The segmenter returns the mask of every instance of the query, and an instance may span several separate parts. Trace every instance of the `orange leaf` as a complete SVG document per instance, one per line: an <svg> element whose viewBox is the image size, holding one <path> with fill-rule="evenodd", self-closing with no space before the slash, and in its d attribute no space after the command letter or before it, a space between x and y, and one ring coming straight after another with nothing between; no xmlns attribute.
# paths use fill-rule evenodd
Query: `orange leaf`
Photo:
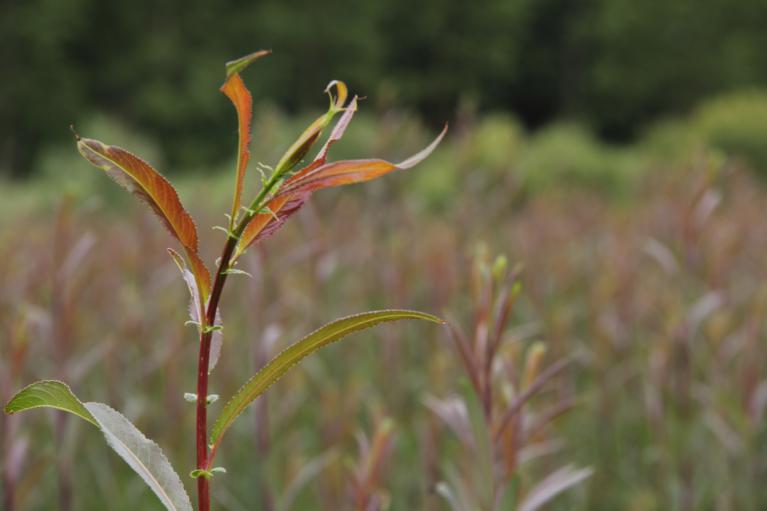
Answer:
<svg viewBox="0 0 767 511"><path fill-rule="evenodd" d="M252 244L262 239L277 230L289 216L296 212L310 196L312 192L319 189L368 181L398 169L407 169L416 165L429 156L441 141L447 130L447 125L431 144L418 153L398 164L391 163L381 159L347 160L325 164L325 159L329 146L340 138L354 113L356 97L350 106L354 107L349 109L339 121L333 132L315 160L305 168L299 171L288 180L267 205L270 212L258 213L248 225L240 238L233 259L237 258Z"/></svg>
<svg viewBox="0 0 767 511"><path fill-rule="evenodd" d="M182 245L190 260L190 265L203 295L207 297L210 287L210 274L197 254L198 240L195 224L188 212L183 207L175 190L167 180L146 162L125 150L116 146L108 146L96 140L77 137L78 150L89 162L105 171L109 177L150 206L160 220L168 230Z"/></svg>
<svg viewBox="0 0 767 511"><path fill-rule="evenodd" d="M234 223L240 207L243 184L246 170L250 155L249 149L252 114L252 97L239 74L245 67L255 60L269 54L269 51L263 50L227 63L227 79L220 89L230 100L235 107L238 119L238 130L239 136L237 165L235 187L231 212L232 224Z"/></svg>
<svg viewBox="0 0 767 511"><path fill-rule="evenodd" d="M196 227L191 217L183 207L175 190L168 181L146 162L121 148L114 146L108 146L97 140L83 138L78 140L78 150L89 162L105 171L113 180L149 205L170 232L175 237L186 247L196 252L198 245Z"/></svg>
<svg viewBox="0 0 767 511"><path fill-rule="evenodd" d="M250 142L250 129L252 114L252 97L238 73L233 73L220 89L232 102L237 112L239 137L237 166L235 186L231 215L232 219L236 218L240 205L243 183L250 154L248 146Z"/></svg>
<svg viewBox="0 0 767 511"><path fill-rule="evenodd" d="M396 164L380 159L346 160L324 164L307 172L302 171L296 174L296 178L286 183L276 196L289 195L301 192L310 192L320 189L362 182L371 180L398 169L408 169L413 167L429 156L441 141L447 130L447 125L439 135L429 146L402 162Z"/></svg>

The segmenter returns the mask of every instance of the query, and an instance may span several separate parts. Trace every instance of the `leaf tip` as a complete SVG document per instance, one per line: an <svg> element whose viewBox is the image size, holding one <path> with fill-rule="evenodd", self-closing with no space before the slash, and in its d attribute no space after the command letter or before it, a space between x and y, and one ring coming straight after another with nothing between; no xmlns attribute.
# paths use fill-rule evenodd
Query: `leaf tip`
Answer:
<svg viewBox="0 0 767 511"><path fill-rule="evenodd" d="M232 75L240 72L250 65L253 62L258 59L271 54L273 50L269 49L267 50L260 50L231 61L226 62L225 66L227 79Z"/></svg>

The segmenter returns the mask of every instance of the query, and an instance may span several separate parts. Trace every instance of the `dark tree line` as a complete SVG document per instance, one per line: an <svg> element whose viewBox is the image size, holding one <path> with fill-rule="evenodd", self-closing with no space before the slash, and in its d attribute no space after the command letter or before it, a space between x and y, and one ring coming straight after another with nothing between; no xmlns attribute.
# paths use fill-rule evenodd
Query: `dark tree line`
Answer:
<svg viewBox="0 0 767 511"><path fill-rule="evenodd" d="M223 96L215 92L223 79L223 61L259 48L273 48L277 54L249 71L256 96L271 98L283 108L294 111L323 104L320 92L329 78L344 78L360 93L371 97L368 108L384 108L393 104L415 109L434 122L452 117L459 105L513 111L532 127L562 115L581 119L612 140L627 139L659 115L685 111L705 96L721 91L767 84L767 3L762 0L527 0L389 0L382 2L339 0L183 1L3 0L0 17L0 171L19 177L29 173L42 146L68 137L67 126L97 111L106 112L161 140L172 166L213 162L229 155L230 141L210 134L231 129L231 114Z"/></svg>

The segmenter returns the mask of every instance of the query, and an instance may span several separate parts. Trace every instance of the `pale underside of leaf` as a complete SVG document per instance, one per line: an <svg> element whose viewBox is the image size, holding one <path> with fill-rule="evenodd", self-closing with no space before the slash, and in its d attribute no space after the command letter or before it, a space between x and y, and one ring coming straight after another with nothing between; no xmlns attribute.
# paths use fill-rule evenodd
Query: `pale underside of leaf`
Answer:
<svg viewBox="0 0 767 511"><path fill-rule="evenodd" d="M201 318L204 318L204 302L201 297L197 282L193 273L188 269L182 256L172 249L168 248L168 252L174 261L181 273L183 279L187 286L190 297L189 314L191 320L199 326L202 326Z"/></svg>
<svg viewBox="0 0 767 511"><path fill-rule="evenodd" d="M223 345L223 322L219 308L216 311L214 326L217 327L212 333L211 338L210 351L208 367L208 372L211 373L217 364L220 358Z"/></svg>
<svg viewBox="0 0 767 511"><path fill-rule="evenodd" d="M593 470L589 468L582 468L578 469L571 465L567 465L555 471L539 482L536 486L531 489L520 504L519 511L535 511L541 508L556 496L578 484L588 478L593 474Z"/></svg>
<svg viewBox="0 0 767 511"><path fill-rule="evenodd" d="M130 421L121 414L108 406L100 403L89 402L84 405L98 421L108 444L144 481L157 496L168 510L179 511L192 511L192 505L180 478L158 445L144 436Z"/></svg>
<svg viewBox="0 0 767 511"><path fill-rule="evenodd" d="M197 325L198 329L206 327L205 322L205 308L207 304L206 296L201 296L198 288L198 284L197 280L193 274L187 267L183 258L175 250L168 248L168 252L181 272L182 277L186 284L190 295L189 314L190 320ZM210 373L215 367L220 357L223 344L223 334L222 330L223 324L219 308L217 309L215 319L215 326L220 328L216 328L213 332L211 338L211 349L208 368Z"/></svg>
<svg viewBox="0 0 767 511"><path fill-rule="evenodd" d="M420 319L442 324L442 320L432 315L416 311L402 310L384 310L368 312L336 320L320 328L284 350L269 362L232 397L221 412L211 431L211 442L214 452L226 431L246 407L278 380L291 368L304 358L325 346L341 339L351 333L372 327L379 323L407 319Z"/></svg>
<svg viewBox="0 0 767 511"><path fill-rule="evenodd" d="M52 380L44 380L32 384L18 392L5 407L5 412L9 414L40 407L46 407L66 411L78 416L98 427L104 435L108 444L146 483L169 511L192 511L191 502L179 477L157 444L148 439L122 415L104 404L91 402L83 404L65 383Z"/></svg>

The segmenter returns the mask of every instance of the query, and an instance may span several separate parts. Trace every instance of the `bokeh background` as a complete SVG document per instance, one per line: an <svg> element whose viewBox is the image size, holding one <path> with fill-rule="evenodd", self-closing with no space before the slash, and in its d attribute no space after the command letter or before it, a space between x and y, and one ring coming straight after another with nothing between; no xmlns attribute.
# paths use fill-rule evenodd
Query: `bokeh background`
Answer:
<svg viewBox="0 0 767 511"><path fill-rule="evenodd" d="M317 2L25 0L0 4L0 395L3 401L34 378L65 378L83 399L106 402L124 413L165 449L181 474L193 465L193 408L181 396L194 388L196 338L185 326L186 291L164 249L173 243L152 216L77 154L69 128L140 154L174 182L202 232L202 251L211 264L224 237L208 227L223 223L232 187L236 126L233 108L218 89L224 78L223 62L265 47L275 52L243 73L254 97L253 160L271 164L327 103L322 91L331 79L343 79L365 101L333 158L377 156L398 160L426 145L447 120L452 128L440 148L419 167L372 184L320 193L280 232L248 253L243 265L254 277L232 281L224 298L225 348L211 385L224 399L278 350L332 318L372 308L409 307L446 315L475 349L483 352L488 331L497 333L500 347L488 373L494 396L484 433L472 414L471 376L458 349L461 335L424 325L393 325L332 347L292 373L256 404L221 449L228 474L215 477L214 499L221 510L346 509L534 509L537 497L556 494L545 510L758 510L767 508L767 427L767 350L765 346L767 206L767 4L759 0L532 0ZM160 505L85 423L41 411L0 420L3 510L156 509ZM515 414L512 430L484 457L477 454L501 414L537 381L542 384ZM506 321L497 318L510 295L516 298ZM551 377L539 378L560 361L570 361ZM510 496L495 504L487 492ZM253 169L247 190L258 188Z"/></svg>

